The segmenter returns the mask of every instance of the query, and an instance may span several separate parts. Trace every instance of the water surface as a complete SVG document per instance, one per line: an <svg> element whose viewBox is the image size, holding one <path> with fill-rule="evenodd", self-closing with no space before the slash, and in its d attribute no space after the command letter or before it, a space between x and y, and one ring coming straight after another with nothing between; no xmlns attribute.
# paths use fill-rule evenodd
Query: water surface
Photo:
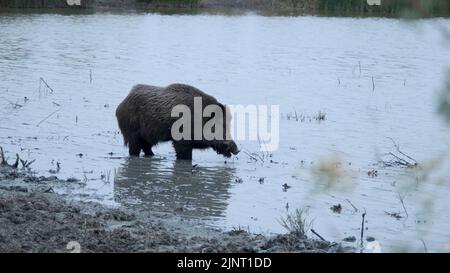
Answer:
<svg viewBox="0 0 450 273"><path fill-rule="evenodd" d="M439 30L440 26L449 27L449 19L438 19L407 22L396 19L312 17L267 17L250 14L238 16L206 15L115 14L99 13L84 15L33 14L3 14L0 19L0 143L11 160L16 152L28 160L37 159L32 168L44 176L56 170L59 161L61 168L57 174L61 178L75 177L87 183L86 188L74 194L108 203L174 212L204 219L210 224L225 229L241 227L256 232L285 232L278 219L297 208L309 209L309 220L314 220L314 229L328 240L340 240L348 236L359 237L362 213L366 210L365 236L373 236L385 251L406 248L422 251L424 241L429 251L446 251L450 250L450 223L448 215L450 188L446 180L450 163L441 157L449 151L448 129L436 113L437 90L441 87L450 59L450 51ZM279 104L281 113L279 149L266 158L256 162L243 153L227 161L212 151L195 151L193 163L175 162L175 154L170 144L158 145L155 158L128 158L114 115L114 110L135 83L166 85L175 82L189 83L213 95L225 104ZM425 171L380 165L386 153L397 151L389 138L395 139L402 150L426 167L433 166L432 161L442 163L428 175ZM238 141L241 148L259 154L257 141ZM326 119L318 123L313 117L320 111L326 113ZM332 212L330 206L342 205L341 213ZM378 176L367 175L370 170L378 170ZM386 213L401 215L399 221ZM52 88L47 88L40 78Z"/></svg>

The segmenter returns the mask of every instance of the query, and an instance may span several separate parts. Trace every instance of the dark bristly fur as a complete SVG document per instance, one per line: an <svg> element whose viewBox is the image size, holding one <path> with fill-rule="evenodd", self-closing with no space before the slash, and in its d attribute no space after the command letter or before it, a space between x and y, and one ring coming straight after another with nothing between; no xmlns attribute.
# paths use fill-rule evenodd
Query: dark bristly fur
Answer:
<svg viewBox="0 0 450 273"><path fill-rule="evenodd" d="M173 107L181 104L189 107L193 116L194 112L194 97L202 97L202 103L203 109L208 105L217 105L225 111L225 106L221 104L213 97L192 86L181 84L173 84L166 87L161 87L138 84L132 88L129 94L125 99L118 107L116 111L119 126L124 138L124 144L129 147L129 154L133 156L138 156L142 150L146 156L153 156L152 147L160 142L173 141L173 145L175 149L178 159L192 159L192 148L200 149L213 148L217 153L228 157L239 152L235 143L231 140L188 140L174 141L171 135L171 130L172 124L179 118L171 117L171 112ZM230 117L224 112L224 119L230 120ZM229 133L224 126L224 135ZM203 118L203 125L209 119ZM192 115L191 120L195 120Z"/></svg>

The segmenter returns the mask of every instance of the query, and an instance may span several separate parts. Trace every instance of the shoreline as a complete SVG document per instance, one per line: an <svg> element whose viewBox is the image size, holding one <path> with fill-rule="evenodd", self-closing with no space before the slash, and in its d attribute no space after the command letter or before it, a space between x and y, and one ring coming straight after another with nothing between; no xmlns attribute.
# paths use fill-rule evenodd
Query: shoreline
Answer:
<svg viewBox="0 0 450 273"><path fill-rule="evenodd" d="M171 213L132 210L122 207L109 207L93 202L78 201L56 194L53 187L77 187L80 182L75 179L61 180L54 176L44 177L37 177L29 171L18 170L7 166L0 167L0 231L0 252L70 252L74 251L87 252L187 252L202 253L225 252L321 252L355 252L354 248L336 243L306 238L300 238L292 234L268 236L250 233L241 229L223 231L202 225L192 219Z"/></svg>
<svg viewBox="0 0 450 273"><path fill-rule="evenodd" d="M434 8L432 11L417 11L410 7L401 7L394 5L393 7L360 5L348 7L338 6L329 6L321 2L327 2L326 0L322 1L311 0L293 1L280 0L276 1L260 0L178 0L171 1L123 0L80 0L86 3L79 6L70 6L65 4L64 0L57 0L49 6L43 7L41 2L27 6L12 6L7 4L9 0L0 1L0 13L9 11L25 13L48 12L75 13L92 13L108 11L116 12L121 11L125 12L129 11L155 13L169 14L221 14L240 15L253 12L261 15L274 16L320 16L343 17L376 17L399 18L450 18L450 5L446 6L440 3L442 10Z"/></svg>

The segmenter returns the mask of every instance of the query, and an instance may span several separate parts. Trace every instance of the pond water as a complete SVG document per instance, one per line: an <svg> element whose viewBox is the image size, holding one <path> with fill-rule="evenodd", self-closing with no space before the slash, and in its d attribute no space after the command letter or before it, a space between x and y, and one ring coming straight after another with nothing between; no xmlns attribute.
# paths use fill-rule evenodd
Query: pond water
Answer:
<svg viewBox="0 0 450 273"><path fill-rule="evenodd" d="M166 15L147 13L106 13L84 14L0 14L0 143L11 161L17 152L26 160L36 160L31 167L41 175L50 175L60 167L56 175L61 178L75 177L87 183L85 188L75 192L58 189L77 198L178 213L202 219L208 224L223 229L242 228L259 233L285 232L279 220L298 208L308 210L307 217L316 232L327 239L339 241L348 236L360 237L362 213L366 211L364 236L374 237L383 251L450 251L450 188L448 178L449 129L436 113L437 91L442 87L450 61L450 51L440 29L450 27L448 18L413 21L379 18L285 17L250 14L231 16L202 14L192 15ZM144 83L163 86L176 82L189 83L228 104L280 105L280 147L269 155L259 152L259 141L236 141L248 153L256 153L256 161L243 152L228 160L210 151L194 151L193 162L175 162L175 154L170 144L161 144L155 150L155 158L128 158L115 118L115 109L135 83ZM419 162L419 167L405 168L397 163L387 167L381 161L390 161L389 151L413 163L399 153L390 138L400 145L400 150ZM325 121L314 120L319 112L325 113ZM342 209L335 212L329 208L340 205Z"/></svg>

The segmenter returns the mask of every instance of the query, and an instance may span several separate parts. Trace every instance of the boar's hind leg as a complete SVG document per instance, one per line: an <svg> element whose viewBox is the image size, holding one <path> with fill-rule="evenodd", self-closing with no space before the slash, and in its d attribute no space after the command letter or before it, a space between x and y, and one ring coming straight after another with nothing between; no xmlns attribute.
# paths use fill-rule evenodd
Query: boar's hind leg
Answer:
<svg viewBox="0 0 450 273"><path fill-rule="evenodd" d="M177 159L192 160L192 146L188 144L184 143L177 142L173 142L173 145L175 149Z"/></svg>
<svg viewBox="0 0 450 273"><path fill-rule="evenodd" d="M129 149L129 155L132 156L139 156L140 153L143 147L142 146L142 141L139 136L136 135L138 134L133 134L133 135L129 137L128 145Z"/></svg>
<svg viewBox="0 0 450 273"><path fill-rule="evenodd" d="M139 142L131 142L130 140L129 147L129 155L132 156L139 156L141 149L141 145L140 147Z"/></svg>

